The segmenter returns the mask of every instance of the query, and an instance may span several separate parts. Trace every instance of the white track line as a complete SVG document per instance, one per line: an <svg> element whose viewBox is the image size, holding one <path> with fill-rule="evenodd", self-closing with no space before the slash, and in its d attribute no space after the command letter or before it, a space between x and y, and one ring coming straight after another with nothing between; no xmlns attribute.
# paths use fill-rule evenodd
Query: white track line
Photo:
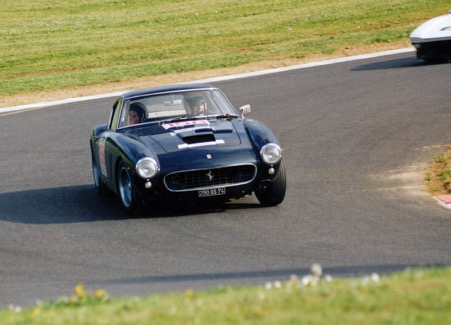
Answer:
<svg viewBox="0 0 451 325"><path fill-rule="evenodd" d="M246 73L227 76L217 77L189 82L199 82L206 83L222 81L257 76L294 70L339 63L373 58L411 52L416 50L413 48L404 48L402 49L386 51L340 58L308 63L285 67L277 68ZM104 94L72 98L61 100L16 106L12 107L0 108L0 113L13 112L30 109L42 108L52 106L90 100L120 96L126 91L120 91L118 92L108 93Z"/></svg>

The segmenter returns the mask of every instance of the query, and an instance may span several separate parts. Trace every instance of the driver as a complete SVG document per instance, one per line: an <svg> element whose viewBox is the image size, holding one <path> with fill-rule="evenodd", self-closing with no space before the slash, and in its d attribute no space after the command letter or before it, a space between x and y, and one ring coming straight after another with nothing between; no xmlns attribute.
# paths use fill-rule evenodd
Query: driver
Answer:
<svg viewBox="0 0 451 325"><path fill-rule="evenodd" d="M189 103L191 107L192 113L192 115L198 116L202 116L206 115L207 108L207 104L205 100L201 96L197 96L188 100Z"/></svg>
<svg viewBox="0 0 451 325"><path fill-rule="evenodd" d="M137 124L144 122L144 121L146 117L146 109L144 105L141 103L138 102L130 104L128 116L128 125L132 125Z"/></svg>

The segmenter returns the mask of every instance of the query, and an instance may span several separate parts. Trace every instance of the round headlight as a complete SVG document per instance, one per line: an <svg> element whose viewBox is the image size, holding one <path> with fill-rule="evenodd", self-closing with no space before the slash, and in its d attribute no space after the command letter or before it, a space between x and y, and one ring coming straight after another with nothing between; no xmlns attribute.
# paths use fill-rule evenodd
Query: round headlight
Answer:
<svg viewBox="0 0 451 325"><path fill-rule="evenodd" d="M154 159L147 157L139 160L136 165L136 170L139 176L147 179L152 177L156 175L158 171L158 165L157 163Z"/></svg>
<svg viewBox="0 0 451 325"><path fill-rule="evenodd" d="M261 157L265 163L270 164L275 164L279 162L281 160L282 156L282 150L277 144L271 143L265 145L261 148L260 153Z"/></svg>

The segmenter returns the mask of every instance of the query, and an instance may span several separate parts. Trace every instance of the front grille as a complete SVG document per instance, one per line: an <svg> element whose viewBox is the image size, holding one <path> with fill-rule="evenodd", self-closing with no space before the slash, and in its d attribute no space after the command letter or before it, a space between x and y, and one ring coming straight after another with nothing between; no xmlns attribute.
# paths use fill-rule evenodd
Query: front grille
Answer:
<svg viewBox="0 0 451 325"><path fill-rule="evenodd" d="M233 186L236 185L249 183L255 178L256 172L256 166L251 164L232 166L218 168L187 171L169 174L165 177L164 182L168 190L172 192L193 190L209 188Z"/></svg>
<svg viewBox="0 0 451 325"><path fill-rule="evenodd" d="M451 58L451 41L441 41L421 43L421 46L417 48L417 55L419 58L432 59L447 59Z"/></svg>

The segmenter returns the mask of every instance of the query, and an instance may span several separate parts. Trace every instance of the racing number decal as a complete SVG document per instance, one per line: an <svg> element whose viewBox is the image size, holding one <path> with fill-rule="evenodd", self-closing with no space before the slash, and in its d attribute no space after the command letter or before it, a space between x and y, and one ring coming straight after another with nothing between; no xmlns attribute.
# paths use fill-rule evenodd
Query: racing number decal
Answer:
<svg viewBox="0 0 451 325"><path fill-rule="evenodd" d="M108 177L107 172L105 154L105 146L106 138L103 138L103 137L99 139L98 150L99 148L99 161L102 175L103 175L106 177Z"/></svg>

